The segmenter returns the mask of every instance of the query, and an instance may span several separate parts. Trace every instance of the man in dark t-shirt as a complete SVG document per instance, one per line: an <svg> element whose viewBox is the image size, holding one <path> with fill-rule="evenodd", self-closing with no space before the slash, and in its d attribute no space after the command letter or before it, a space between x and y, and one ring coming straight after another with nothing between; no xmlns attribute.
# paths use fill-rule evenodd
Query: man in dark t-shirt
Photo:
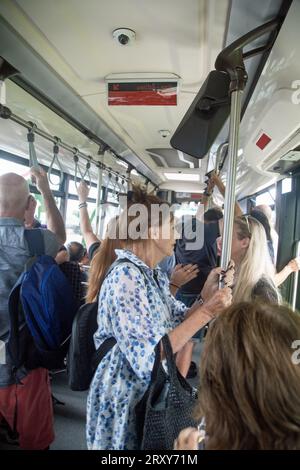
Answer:
<svg viewBox="0 0 300 470"><path fill-rule="evenodd" d="M219 226L218 222L205 223L200 221L195 217L194 217L187 222L183 224L183 229L182 238L178 239L177 241L175 253L176 257L176 263L181 264L197 264L199 268L199 272L197 277L182 287L178 292L176 298L184 303L188 306L192 305L200 293L211 270L217 266L217 253L216 240L220 234ZM202 248L193 249L193 245L196 236L200 236Z"/></svg>

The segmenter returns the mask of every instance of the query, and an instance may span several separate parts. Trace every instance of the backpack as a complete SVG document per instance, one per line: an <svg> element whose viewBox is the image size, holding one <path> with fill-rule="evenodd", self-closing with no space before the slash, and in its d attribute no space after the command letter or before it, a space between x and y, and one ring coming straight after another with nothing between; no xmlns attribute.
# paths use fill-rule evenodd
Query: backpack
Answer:
<svg viewBox="0 0 300 470"><path fill-rule="evenodd" d="M73 322L72 332L69 351L67 361L68 378L69 386L73 391L84 391L88 389L97 368L103 358L113 347L116 343L115 338L107 338L96 351L94 340L94 334L98 328L97 318L98 310L98 299L96 302L85 304L79 310ZM136 267L143 273L142 269L137 266L127 259L123 258L115 261L106 273L105 278L109 275L116 266L125 262L128 262Z"/></svg>
<svg viewBox="0 0 300 470"><path fill-rule="evenodd" d="M38 229L24 231L31 257L28 261L23 272L17 281L10 294L8 303L10 322L10 332L7 347L7 351L14 370L24 366L29 369L40 367L52 369L61 367L67 352L74 317L76 313L76 304L70 284L53 258L45 254L43 232Z"/></svg>
<svg viewBox="0 0 300 470"><path fill-rule="evenodd" d="M72 287L73 294L77 303L77 307L76 312L79 307L85 303L86 288L82 282L86 282L87 278L81 270L80 265L76 262L72 262L68 261L59 265L59 267L63 273L69 281Z"/></svg>

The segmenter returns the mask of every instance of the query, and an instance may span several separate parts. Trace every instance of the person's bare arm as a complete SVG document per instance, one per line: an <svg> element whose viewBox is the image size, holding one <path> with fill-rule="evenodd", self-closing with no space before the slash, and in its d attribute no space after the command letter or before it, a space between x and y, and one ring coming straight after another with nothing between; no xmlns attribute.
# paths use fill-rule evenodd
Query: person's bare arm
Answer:
<svg viewBox="0 0 300 470"><path fill-rule="evenodd" d="M186 319L168 334L174 354L181 350L197 331L203 327L219 314L231 303L232 297L231 289L227 287L226 288L219 290L206 302L202 305L197 305L193 306L190 315L186 315Z"/></svg>
<svg viewBox="0 0 300 470"><path fill-rule="evenodd" d="M183 377L186 377L192 360L192 357L194 344L192 340L191 340L186 343L186 345L177 353L176 358L176 364L177 368Z"/></svg>
<svg viewBox="0 0 300 470"><path fill-rule="evenodd" d="M215 172L213 172L210 177L210 178L214 184L218 189L222 196L225 198L225 192L226 188L221 179ZM244 215L243 214L243 212L239 204L236 201L235 206L235 215L236 217Z"/></svg>
<svg viewBox="0 0 300 470"><path fill-rule="evenodd" d="M87 205L83 205L79 210L80 218L80 224L81 232L85 242L88 251L90 247L93 243L100 241L96 235L93 231L90 220L87 208ZM85 182L81 182L78 188L79 205L80 204L87 204L88 195L89 193L89 189Z"/></svg>
<svg viewBox="0 0 300 470"><path fill-rule="evenodd" d="M295 272L299 271L300 267L300 257L293 259L279 272L275 274L275 283L276 287L280 286L287 278L288 276L294 272Z"/></svg>
<svg viewBox="0 0 300 470"><path fill-rule="evenodd" d="M66 234L64 222L59 210L57 207L48 182L47 173L43 169L31 168L31 176L35 179L38 189L43 197L46 215L47 228L55 234L59 243L62 245L66 242Z"/></svg>

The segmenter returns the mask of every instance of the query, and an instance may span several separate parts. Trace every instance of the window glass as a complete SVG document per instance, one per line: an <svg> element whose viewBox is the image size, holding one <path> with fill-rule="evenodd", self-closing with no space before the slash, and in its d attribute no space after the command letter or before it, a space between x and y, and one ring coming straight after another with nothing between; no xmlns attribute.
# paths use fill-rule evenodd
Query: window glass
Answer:
<svg viewBox="0 0 300 470"><path fill-rule="evenodd" d="M77 195L77 191L74 180L70 180L69 185L69 193L73 195ZM90 198L97 199L97 187L93 187L93 185L90 189L89 196ZM77 183L77 187L79 184L80 183Z"/></svg>
<svg viewBox="0 0 300 470"><path fill-rule="evenodd" d="M61 182L61 177L58 175L54 175L56 174L51 173L50 180L48 176L49 181L49 185L52 190L54 190L59 191ZM62 177L63 179L63 176Z"/></svg>
<svg viewBox="0 0 300 470"><path fill-rule="evenodd" d="M76 200L68 199L67 204L66 225L67 239L67 243L72 241L76 241L82 243L83 239L80 228L79 210L78 205L78 201ZM94 232L96 229L95 225L96 221L96 203L88 203L88 211L92 226Z"/></svg>
<svg viewBox="0 0 300 470"><path fill-rule="evenodd" d="M0 175L2 175L6 173L11 173L9 172L15 173L25 178L28 183L31 183L30 172L29 166L9 161L4 159L0 159L1 164L0 167ZM49 180L49 185L52 190L59 190L60 176L53 174L51 174L51 182ZM54 184L52 184L53 181Z"/></svg>
<svg viewBox="0 0 300 470"><path fill-rule="evenodd" d="M190 215L195 216L197 212L198 206L198 204L193 201L189 202L187 202L181 203L178 207L178 209L176 209L174 214L176 218L180 219L182 216L186 215Z"/></svg>
<svg viewBox="0 0 300 470"><path fill-rule="evenodd" d="M24 177L27 181L29 178L29 167L24 165L13 162L8 161L4 159L0 159L1 163L0 168L0 175L4 175L3 174L12 172Z"/></svg>
<svg viewBox="0 0 300 470"><path fill-rule="evenodd" d="M292 191L292 179L290 178L286 178L282 180L282 194L288 193Z"/></svg>
<svg viewBox="0 0 300 470"><path fill-rule="evenodd" d="M256 197L256 205L262 205L262 204L271 206L275 204L276 191L275 187L274 187L269 190L257 196Z"/></svg>
<svg viewBox="0 0 300 470"><path fill-rule="evenodd" d="M118 193L116 192L108 192L107 197L107 202L116 203L118 203Z"/></svg>
<svg viewBox="0 0 300 470"><path fill-rule="evenodd" d="M33 195L37 202L37 206L35 212L35 217L41 224L46 226L47 224L45 208L43 198L40 194L33 194ZM57 197L54 197L55 201L58 208L60 207L61 198Z"/></svg>

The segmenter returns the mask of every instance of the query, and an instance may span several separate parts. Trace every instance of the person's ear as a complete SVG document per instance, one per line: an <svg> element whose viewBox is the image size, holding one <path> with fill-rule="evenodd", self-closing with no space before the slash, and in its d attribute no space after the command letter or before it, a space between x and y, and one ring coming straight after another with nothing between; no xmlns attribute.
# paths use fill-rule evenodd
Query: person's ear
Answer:
<svg viewBox="0 0 300 470"><path fill-rule="evenodd" d="M30 194L27 199L26 205L25 208L26 211L29 209L32 196Z"/></svg>
<svg viewBox="0 0 300 470"><path fill-rule="evenodd" d="M244 238L241 240L240 239L241 246L243 249L247 249L249 246L250 242L250 238L246 237Z"/></svg>

